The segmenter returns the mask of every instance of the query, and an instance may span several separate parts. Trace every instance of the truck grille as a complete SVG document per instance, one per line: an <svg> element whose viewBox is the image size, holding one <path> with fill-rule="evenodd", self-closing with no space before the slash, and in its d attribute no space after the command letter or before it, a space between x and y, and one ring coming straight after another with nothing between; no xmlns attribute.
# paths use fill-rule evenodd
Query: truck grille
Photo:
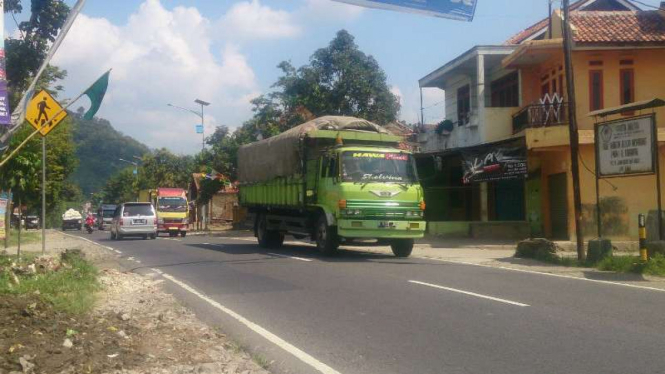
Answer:
<svg viewBox="0 0 665 374"><path fill-rule="evenodd" d="M182 223L182 219L180 218L164 218L164 223Z"/></svg>

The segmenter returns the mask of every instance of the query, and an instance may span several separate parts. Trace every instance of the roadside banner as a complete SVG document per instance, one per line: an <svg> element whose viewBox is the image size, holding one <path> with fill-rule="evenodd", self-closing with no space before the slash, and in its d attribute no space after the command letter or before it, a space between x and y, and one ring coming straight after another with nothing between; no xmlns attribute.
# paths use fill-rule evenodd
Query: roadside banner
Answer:
<svg viewBox="0 0 665 374"><path fill-rule="evenodd" d="M523 178L527 178L528 170L526 151L525 147L505 145L489 145L462 152L463 174L463 184L473 183L507 180Z"/></svg>
<svg viewBox="0 0 665 374"><path fill-rule="evenodd" d="M469 22L473 20L477 3L477 0L333 0L341 2L365 7L391 10L403 12L414 13Z"/></svg>
<svg viewBox="0 0 665 374"><path fill-rule="evenodd" d="M11 200L11 195L4 192L0 192L0 240L5 239L6 235L6 229L10 226L5 222L6 212L8 208L9 202Z"/></svg>
<svg viewBox="0 0 665 374"><path fill-rule="evenodd" d="M596 159L598 167L598 177L604 177L622 176L634 174L655 174L656 138L655 115L642 116L598 123L595 129L595 133Z"/></svg>
<svg viewBox="0 0 665 374"><path fill-rule="evenodd" d="M4 17L0 17L0 88L0 126L7 126L11 123L11 118L8 98L7 81L5 66L4 30ZM0 1L0 14L4 15L4 1Z"/></svg>

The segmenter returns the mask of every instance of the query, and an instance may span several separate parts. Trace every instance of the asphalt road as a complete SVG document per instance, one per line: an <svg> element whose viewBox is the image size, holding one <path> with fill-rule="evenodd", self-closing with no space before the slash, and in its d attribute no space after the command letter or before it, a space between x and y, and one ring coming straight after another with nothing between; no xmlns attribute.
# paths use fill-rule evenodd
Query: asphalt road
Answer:
<svg viewBox="0 0 665 374"><path fill-rule="evenodd" d="M272 362L270 369L277 373L567 373L665 373L665 292L491 268L414 258L402 259L347 249L335 258L323 258L308 244L292 243L277 251L262 250L251 238L227 238L196 236L175 239L109 241L108 233L80 234L120 253L125 265L135 271L163 277L167 288L208 323L219 327L259 356Z"/></svg>

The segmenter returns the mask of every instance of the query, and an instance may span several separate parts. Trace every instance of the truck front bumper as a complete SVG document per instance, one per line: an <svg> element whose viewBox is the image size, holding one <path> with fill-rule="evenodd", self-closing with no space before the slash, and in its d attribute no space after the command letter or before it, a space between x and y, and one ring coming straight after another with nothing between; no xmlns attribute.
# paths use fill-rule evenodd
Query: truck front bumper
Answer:
<svg viewBox="0 0 665 374"><path fill-rule="evenodd" d="M373 238L380 239L385 238L402 239L415 239L424 237L424 233L426 228L426 221L387 221L373 220L351 219L338 219L338 235L345 238Z"/></svg>
<svg viewBox="0 0 665 374"><path fill-rule="evenodd" d="M178 232L188 231L188 226L187 224L177 223L167 223L163 224L159 224L158 227L158 231L161 232L172 232L170 231Z"/></svg>

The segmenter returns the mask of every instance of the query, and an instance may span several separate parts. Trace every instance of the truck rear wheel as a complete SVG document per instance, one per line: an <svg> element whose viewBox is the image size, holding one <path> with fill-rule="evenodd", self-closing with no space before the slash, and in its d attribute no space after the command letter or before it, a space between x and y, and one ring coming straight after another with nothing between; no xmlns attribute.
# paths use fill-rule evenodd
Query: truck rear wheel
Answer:
<svg viewBox="0 0 665 374"><path fill-rule="evenodd" d="M410 256L412 252L414 244L413 239L396 239L391 241L390 245L393 252L396 257L404 258Z"/></svg>
<svg viewBox="0 0 665 374"><path fill-rule="evenodd" d="M261 215L258 220L256 233L260 248L278 248L282 246L284 239L284 235L278 231L274 230L268 230L267 225L267 220L265 215Z"/></svg>
<svg viewBox="0 0 665 374"><path fill-rule="evenodd" d="M337 253L337 250L339 246L339 239L337 233L336 227L328 225L325 216L321 216L317 222L316 231L316 242L318 250L325 256L331 256Z"/></svg>

